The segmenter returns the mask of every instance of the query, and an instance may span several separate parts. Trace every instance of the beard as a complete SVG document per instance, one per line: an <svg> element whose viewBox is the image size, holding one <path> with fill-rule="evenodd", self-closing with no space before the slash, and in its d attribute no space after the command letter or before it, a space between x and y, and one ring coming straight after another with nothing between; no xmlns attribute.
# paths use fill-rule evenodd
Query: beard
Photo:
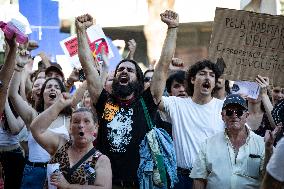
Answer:
<svg viewBox="0 0 284 189"><path fill-rule="evenodd" d="M138 87L138 82L136 81L130 82L126 85L122 85L120 84L118 79L114 78L112 85L112 93L113 95L122 99L124 99L130 95L134 92L135 93L137 91Z"/></svg>

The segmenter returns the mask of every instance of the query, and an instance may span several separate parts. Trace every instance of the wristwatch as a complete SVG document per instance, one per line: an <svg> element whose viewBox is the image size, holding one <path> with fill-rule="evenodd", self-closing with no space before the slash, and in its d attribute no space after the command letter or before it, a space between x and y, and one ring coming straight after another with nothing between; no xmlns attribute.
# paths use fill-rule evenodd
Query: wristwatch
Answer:
<svg viewBox="0 0 284 189"><path fill-rule="evenodd" d="M0 79L0 88L4 87L3 86L3 83Z"/></svg>

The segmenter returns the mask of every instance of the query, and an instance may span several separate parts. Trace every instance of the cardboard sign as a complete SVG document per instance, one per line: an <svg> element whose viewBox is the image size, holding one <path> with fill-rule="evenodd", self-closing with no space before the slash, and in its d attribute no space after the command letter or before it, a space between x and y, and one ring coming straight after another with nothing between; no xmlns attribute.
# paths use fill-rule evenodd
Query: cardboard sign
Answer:
<svg viewBox="0 0 284 189"><path fill-rule="evenodd" d="M217 8L215 12L215 16L209 49L209 59L214 62L216 62L218 58L223 58L226 66L224 73L224 78L231 80L244 80L255 81L256 76L259 75L269 77L271 85L284 87L284 16L274 16L266 14L262 14L251 12L234 10L221 8Z"/></svg>
<svg viewBox="0 0 284 189"><path fill-rule="evenodd" d="M234 94L240 94L247 97L254 99L257 99L259 95L260 89L259 85L255 82L243 81L235 81L231 89L231 93Z"/></svg>
<svg viewBox="0 0 284 189"><path fill-rule="evenodd" d="M97 25L88 28L87 31L88 42L92 53L95 58L97 58L98 62L100 63L104 62L102 60L102 49L105 49L105 51L108 55L108 59L113 57L113 53L109 45L105 35L101 27ZM72 36L70 37L65 39L60 42L60 44L65 54L69 59L72 65L72 66L77 68L81 67L78 55L78 45L77 36Z"/></svg>

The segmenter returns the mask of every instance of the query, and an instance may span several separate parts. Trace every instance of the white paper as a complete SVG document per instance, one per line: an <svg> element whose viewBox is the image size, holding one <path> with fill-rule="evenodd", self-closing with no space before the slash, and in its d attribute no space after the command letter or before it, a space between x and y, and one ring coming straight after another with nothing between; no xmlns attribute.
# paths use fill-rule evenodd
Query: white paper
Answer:
<svg viewBox="0 0 284 189"><path fill-rule="evenodd" d="M33 59L32 71L34 71L38 70L38 63L43 59L39 56L35 56L34 61Z"/></svg>
<svg viewBox="0 0 284 189"><path fill-rule="evenodd" d="M52 173L56 170L59 170L59 165L61 164L57 163L53 163L55 164L47 164L47 173L48 185L48 189L57 189L57 187L55 186L50 184L50 177Z"/></svg>
<svg viewBox="0 0 284 189"><path fill-rule="evenodd" d="M72 67L79 68L81 67L78 55L77 36L76 35L69 37L59 42L65 54L68 58L72 66ZM108 57L109 59L113 57L114 56L112 50L104 33L102 29L99 25L93 25L87 29L87 35L91 43L95 42L95 41L103 38L106 41L108 49Z"/></svg>
<svg viewBox="0 0 284 189"><path fill-rule="evenodd" d="M259 85L255 82L245 81L235 81L232 88L231 89L232 94L241 94L248 97L253 99L257 99L259 94L260 89Z"/></svg>

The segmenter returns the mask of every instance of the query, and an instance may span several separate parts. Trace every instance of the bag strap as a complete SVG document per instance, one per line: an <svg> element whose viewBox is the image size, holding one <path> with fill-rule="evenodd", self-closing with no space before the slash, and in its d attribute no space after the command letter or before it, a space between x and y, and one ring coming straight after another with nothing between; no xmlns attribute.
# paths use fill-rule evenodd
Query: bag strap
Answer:
<svg viewBox="0 0 284 189"><path fill-rule="evenodd" d="M153 147L151 144L150 147L152 156L154 156L156 157L153 157L153 161L156 163L158 170L160 174L160 177L163 183L165 188L167 188L167 183L166 172L164 164L164 160L163 155L161 155L160 147L161 145L159 141L157 140L157 136L153 133L154 138L152 139L156 141L156 142L159 147L158 149L159 153L160 154L154 154L158 151L155 151L155 153L153 153ZM155 126L153 123L148 111L147 107L143 98L142 96L140 99L144 112L145 118L146 118L149 129L150 130L154 128Z"/></svg>
<svg viewBox="0 0 284 189"><path fill-rule="evenodd" d="M72 168L70 168L67 174L67 176L70 180L71 176L76 169L84 162L90 157L94 154L96 153L94 152L98 151L93 147L90 151L81 158Z"/></svg>
<svg viewBox="0 0 284 189"><path fill-rule="evenodd" d="M154 126L153 124L150 116L145 102L142 96L140 99L140 103L141 102L143 109L144 113L147 123L147 124L149 128L150 131Z"/></svg>

